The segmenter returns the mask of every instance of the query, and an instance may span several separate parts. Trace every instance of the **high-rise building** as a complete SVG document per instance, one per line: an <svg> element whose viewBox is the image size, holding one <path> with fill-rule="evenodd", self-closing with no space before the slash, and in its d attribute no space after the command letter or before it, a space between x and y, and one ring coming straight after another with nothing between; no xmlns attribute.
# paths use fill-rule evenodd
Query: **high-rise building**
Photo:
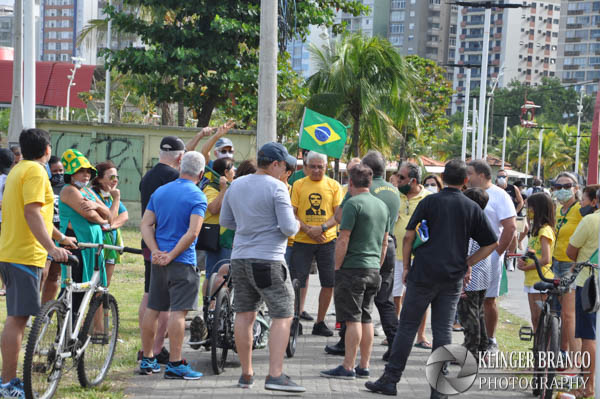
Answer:
<svg viewBox="0 0 600 399"><path fill-rule="evenodd" d="M311 58L312 56L309 50L311 45L321 48L329 44L329 34L326 28L314 25L310 27L310 32L306 40L293 40L288 43L287 50L291 58L292 69L301 75L306 79L316 72L316 63Z"/></svg>
<svg viewBox="0 0 600 399"><path fill-rule="evenodd" d="M491 86L497 78L498 87L504 87L514 79L534 86L540 84L543 77L555 76L558 51L558 39L560 12L559 0L546 0L544 1L523 1L524 8L492 9L488 61L488 75L487 84ZM484 8L460 7L458 14L459 33L455 58L457 64L468 64L481 65L484 27ZM462 111L464 100L460 95L466 86L465 68L454 68L453 88L459 94L453 98L452 112ZM480 86L481 73L479 68L472 68L471 73L471 93Z"/></svg>
<svg viewBox="0 0 600 399"><path fill-rule="evenodd" d="M362 0L362 4L369 7L369 14L367 15L354 16L343 12L338 12L336 18L336 23L345 22L347 31L354 33L359 32L368 37L378 36L386 38L388 37L389 21L390 0Z"/></svg>
<svg viewBox="0 0 600 399"><path fill-rule="evenodd" d="M435 61L441 65L454 62L456 44L457 24L457 7L441 0L392 0L390 4L388 37L391 43L404 55L415 55Z"/></svg>
<svg viewBox="0 0 600 399"><path fill-rule="evenodd" d="M558 45L558 54L557 73L562 82L572 84L593 80L600 79L600 1L585 0L575 1L562 0L562 12L560 18L560 27ZM585 86L575 85L577 91L583 86L589 95L598 89L598 84L590 84Z"/></svg>
<svg viewBox="0 0 600 399"><path fill-rule="evenodd" d="M72 62L71 57L81 57L84 64L96 64L97 44L96 36L92 34L88 36L84 43L78 46L78 36L91 19L98 19L98 0L42 0L41 16L42 20L41 26L43 41L41 56L43 61L57 61Z"/></svg>
<svg viewBox="0 0 600 399"><path fill-rule="evenodd" d="M13 47L13 23L14 19L12 6L0 6L0 47Z"/></svg>

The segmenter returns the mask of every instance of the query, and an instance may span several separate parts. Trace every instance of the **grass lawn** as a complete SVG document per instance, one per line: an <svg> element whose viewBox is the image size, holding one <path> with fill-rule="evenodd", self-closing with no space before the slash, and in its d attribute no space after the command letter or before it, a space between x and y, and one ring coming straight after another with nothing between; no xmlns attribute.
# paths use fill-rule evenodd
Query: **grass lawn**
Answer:
<svg viewBox="0 0 600 399"><path fill-rule="evenodd" d="M94 389L82 389L77 381L76 370L72 370L68 373L63 375L55 397L66 398L87 398L91 399L118 398L124 397L123 391L126 385L127 380L132 375L137 364L136 354L140 347L140 333L138 325L138 307L143 294L144 274L143 259L141 255L123 254L122 259L122 264L118 265L113 276L110 291L115 296L119 308L120 320L119 339L123 341L118 343L113 361L108 375L103 384ZM141 235L138 230L128 229L123 231L123 236L126 246L139 248ZM0 300L0 327L3 327L6 316L6 307L2 296ZM22 365L22 359L29 329L27 328L21 355L20 368ZM17 374L22 378L22 370Z"/></svg>

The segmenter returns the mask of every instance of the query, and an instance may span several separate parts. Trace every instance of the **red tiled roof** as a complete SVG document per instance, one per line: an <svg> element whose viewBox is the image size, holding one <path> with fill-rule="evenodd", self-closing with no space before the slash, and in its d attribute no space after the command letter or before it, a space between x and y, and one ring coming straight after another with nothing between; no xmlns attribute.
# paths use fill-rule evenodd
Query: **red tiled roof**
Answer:
<svg viewBox="0 0 600 399"><path fill-rule="evenodd" d="M488 155L486 159L486 162L491 166L496 166L500 167L502 165L502 161L501 158L496 157L492 155ZM511 164L505 160L504 164L506 169L511 169ZM472 159L468 157L467 162L468 162Z"/></svg>
<svg viewBox="0 0 600 399"><path fill-rule="evenodd" d="M36 105L55 106L66 106L66 102L70 71L73 67L72 63L52 62L36 62ZM70 96L70 107L77 108L86 108L86 104L78 97L78 93L82 92L86 92L90 90L94 71L96 66L92 65L83 65L76 72L74 81L75 85L71 87ZM11 103L12 95L13 61L0 60L0 76L5 76L5 78L0 80L0 103Z"/></svg>

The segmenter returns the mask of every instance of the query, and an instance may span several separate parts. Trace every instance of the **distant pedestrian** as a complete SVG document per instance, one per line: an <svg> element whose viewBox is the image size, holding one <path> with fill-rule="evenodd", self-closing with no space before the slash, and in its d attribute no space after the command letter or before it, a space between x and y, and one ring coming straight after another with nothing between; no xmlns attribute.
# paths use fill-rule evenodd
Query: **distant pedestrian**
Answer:
<svg viewBox="0 0 600 399"><path fill-rule="evenodd" d="M438 176L434 175L427 175L423 180L423 184L424 188L434 194L439 192L443 189L443 185L440 178Z"/></svg>

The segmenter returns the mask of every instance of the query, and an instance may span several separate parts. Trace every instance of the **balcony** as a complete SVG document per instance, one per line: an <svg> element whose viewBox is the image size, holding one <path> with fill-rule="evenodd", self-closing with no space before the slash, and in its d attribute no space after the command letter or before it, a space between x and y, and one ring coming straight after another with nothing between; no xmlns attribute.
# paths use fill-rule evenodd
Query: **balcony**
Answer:
<svg viewBox="0 0 600 399"><path fill-rule="evenodd" d="M568 10L567 13L567 15L571 16L572 15L582 15L584 14L584 10Z"/></svg>
<svg viewBox="0 0 600 399"><path fill-rule="evenodd" d="M500 60L498 59L494 59L493 61L492 59L491 65L496 66L498 66L500 64Z"/></svg>
<svg viewBox="0 0 600 399"><path fill-rule="evenodd" d="M570 78L568 79L563 79L562 82L565 83L576 83L577 81L577 79Z"/></svg>
<svg viewBox="0 0 600 399"><path fill-rule="evenodd" d="M495 39L501 39L502 37L502 33L495 33L494 36Z"/></svg>
<svg viewBox="0 0 600 399"><path fill-rule="evenodd" d="M564 69L567 70L575 70L579 69L579 65L564 65Z"/></svg>
<svg viewBox="0 0 600 399"><path fill-rule="evenodd" d="M581 42L581 38L577 37L567 38L569 37L565 38L565 41L566 43Z"/></svg>
<svg viewBox="0 0 600 399"><path fill-rule="evenodd" d="M503 24L503 20L502 19L498 19L494 22L496 23L494 24L499 26Z"/></svg>
<svg viewBox="0 0 600 399"><path fill-rule="evenodd" d="M463 40L467 37L466 36L465 34L461 34L460 37L461 40Z"/></svg>
<svg viewBox="0 0 600 399"><path fill-rule="evenodd" d="M499 52L501 51L501 47L499 46L495 46L492 48L492 52Z"/></svg>
<svg viewBox="0 0 600 399"><path fill-rule="evenodd" d="M568 29L580 29L582 28L582 24L567 24L566 27Z"/></svg>
<svg viewBox="0 0 600 399"><path fill-rule="evenodd" d="M564 55L567 56L579 56L580 54L580 52L578 51L565 51Z"/></svg>
<svg viewBox="0 0 600 399"><path fill-rule="evenodd" d="M527 61L527 67L530 68L532 67L532 62L531 61Z"/></svg>
<svg viewBox="0 0 600 399"><path fill-rule="evenodd" d="M467 26L467 22L466 21L462 21L460 26L464 28L465 27Z"/></svg>
<svg viewBox="0 0 600 399"><path fill-rule="evenodd" d="M458 79L463 79L465 76L465 74L463 73L458 73L457 76Z"/></svg>
<svg viewBox="0 0 600 399"><path fill-rule="evenodd" d="M442 42L436 41L427 41L426 44L429 47L435 47L437 51L437 49L441 43Z"/></svg>
<svg viewBox="0 0 600 399"><path fill-rule="evenodd" d="M464 53L465 49L466 48L460 47L459 49L459 53L462 53L460 54Z"/></svg>

